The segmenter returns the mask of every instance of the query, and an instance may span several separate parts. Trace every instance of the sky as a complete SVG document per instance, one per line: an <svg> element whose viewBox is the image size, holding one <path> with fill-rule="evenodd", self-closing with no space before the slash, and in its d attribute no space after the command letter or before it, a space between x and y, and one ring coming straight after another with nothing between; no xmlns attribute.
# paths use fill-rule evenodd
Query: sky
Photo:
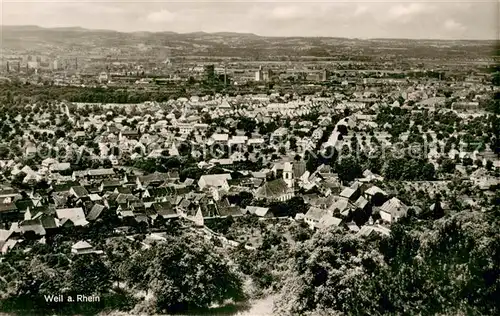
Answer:
<svg viewBox="0 0 500 316"><path fill-rule="evenodd" d="M499 39L500 17L500 0L453 0L429 1L419 0L381 1L325 0L309 1L255 0L251 1L229 0L210 1L206 0L151 0L147 1L111 0L0 0L1 19L0 25L36 25L44 27L60 27L77 26L92 29L107 29L128 32L138 31L209 32L236 32L253 33L264 36L324 36L358 38L402 38L425 39Z"/></svg>

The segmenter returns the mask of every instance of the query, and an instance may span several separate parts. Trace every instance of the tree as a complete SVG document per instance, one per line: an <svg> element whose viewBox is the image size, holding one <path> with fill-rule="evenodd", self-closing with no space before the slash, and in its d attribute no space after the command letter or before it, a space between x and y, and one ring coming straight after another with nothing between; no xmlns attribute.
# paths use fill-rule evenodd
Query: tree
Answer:
<svg viewBox="0 0 500 316"><path fill-rule="evenodd" d="M432 219L419 221L407 216L391 226L391 235L384 238L373 236L363 240L343 232L337 228L317 232L311 239L297 245L288 270L284 273L287 277L278 298L275 302L277 315L324 315L357 314L384 315L417 314L433 315L498 314L500 308L497 298L500 293L500 275L498 267L500 260L495 256L500 250L500 245L494 236L500 225L498 214L470 211L463 211L436 221Z"/></svg>
<svg viewBox="0 0 500 316"><path fill-rule="evenodd" d="M378 314L377 301L381 294L377 292L374 286L375 282L370 282L370 274L377 265L375 255L362 251L361 241L352 235L344 234L339 230L335 229L313 235L312 239L300 244L294 252L295 258L290 269L287 273L288 277L285 281L275 306L278 315L303 315L309 313L313 315L334 315L343 313L364 314ZM359 258L359 264L351 264Z"/></svg>
<svg viewBox="0 0 500 316"><path fill-rule="evenodd" d="M166 243L156 245L149 249L142 252L134 261L138 268L131 271L140 271L141 286L150 289L155 296L155 309L159 312L178 312L201 308L207 308L214 303L222 303L228 299L238 300L243 298L242 283L238 275L234 273L226 258L214 250L214 245L197 236L184 236L180 238L169 237Z"/></svg>
<svg viewBox="0 0 500 316"><path fill-rule="evenodd" d="M348 134L348 129L346 125L337 125L337 130L340 134L340 135L344 136Z"/></svg>
<svg viewBox="0 0 500 316"><path fill-rule="evenodd" d="M360 165L357 160L353 157L342 158L336 165L335 168L337 171L340 179L344 182L348 182L353 181L353 180L362 176L362 169Z"/></svg>
<svg viewBox="0 0 500 316"><path fill-rule="evenodd" d="M455 169L456 164L455 164L453 160L446 158L441 163L441 171L445 173L453 173Z"/></svg>
<svg viewBox="0 0 500 316"><path fill-rule="evenodd" d="M487 160L486 163L485 169L486 168L488 170L492 170L493 168L493 162L491 160Z"/></svg>
<svg viewBox="0 0 500 316"><path fill-rule="evenodd" d="M111 286L110 271L98 255L90 254L89 255L79 256L75 259L69 270L68 286L71 293L78 294L92 295L93 294L100 294L108 292Z"/></svg>
<svg viewBox="0 0 500 316"><path fill-rule="evenodd" d="M0 159L6 159L8 158L10 153L10 149L9 148L4 146L0 146Z"/></svg>
<svg viewBox="0 0 500 316"><path fill-rule="evenodd" d="M426 163L422 168L420 179L429 181L434 179L435 175L435 169L434 165L430 163Z"/></svg>

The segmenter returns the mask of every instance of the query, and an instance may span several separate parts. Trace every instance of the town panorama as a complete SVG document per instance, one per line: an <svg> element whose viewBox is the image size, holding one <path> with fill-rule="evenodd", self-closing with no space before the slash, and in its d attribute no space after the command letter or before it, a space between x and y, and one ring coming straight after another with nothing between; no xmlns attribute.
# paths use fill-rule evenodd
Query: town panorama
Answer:
<svg viewBox="0 0 500 316"><path fill-rule="evenodd" d="M0 313L22 315L369 315L498 315L500 291L499 96L498 42L482 40L353 39L326 37L268 37L245 33L120 32L69 27L3 26L1 39L0 90Z"/></svg>

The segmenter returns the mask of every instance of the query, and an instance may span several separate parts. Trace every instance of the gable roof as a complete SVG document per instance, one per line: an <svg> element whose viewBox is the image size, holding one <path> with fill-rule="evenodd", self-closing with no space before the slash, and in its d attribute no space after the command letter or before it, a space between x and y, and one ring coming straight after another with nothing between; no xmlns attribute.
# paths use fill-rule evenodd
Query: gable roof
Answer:
<svg viewBox="0 0 500 316"><path fill-rule="evenodd" d="M227 180L231 180L232 178L230 174L214 174L212 175L204 175L200 177L199 183L204 184L204 186L222 187L226 182L227 184Z"/></svg>
<svg viewBox="0 0 500 316"><path fill-rule="evenodd" d="M102 182L101 185L105 188L112 187L110 188L119 187L121 186L121 182L118 180L107 180Z"/></svg>
<svg viewBox="0 0 500 316"><path fill-rule="evenodd" d="M84 187L80 186L75 186L71 187L71 189L75 194L77 198L85 197L89 195L89 192Z"/></svg>
<svg viewBox="0 0 500 316"><path fill-rule="evenodd" d="M365 194L372 196L373 196L378 193L380 193L384 195L385 196L387 196L387 193L381 189L377 186L373 186L365 190Z"/></svg>
<svg viewBox="0 0 500 316"><path fill-rule="evenodd" d="M363 196L360 196L356 201L355 203L354 203L356 207L360 209L364 209L367 206L368 202Z"/></svg>
<svg viewBox="0 0 500 316"><path fill-rule="evenodd" d="M46 233L45 229L42 224L40 220L27 220L23 221L19 224L19 228L22 233L31 232L29 231L33 232L38 235L45 235Z"/></svg>
<svg viewBox="0 0 500 316"><path fill-rule="evenodd" d="M105 208L105 206L99 204L95 204L90 211L87 216L87 220L96 220L100 215Z"/></svg>
<svg viewBox="0 0 500 316"><path fill-rule="evenodd" d="M115 175L114 169L110 168L112 169L94 169L88 170L87 175L92 176L104 176Z"/></svg>
<svg viewBox="0 0 500 316"><path fill-rule="evenodd" d="M229 135L227 134L213 134L212 137L213 140L215 141L219 141L223 142L221 141L227 142L229 138Z"/></svg>
<svg viewBox="0 0 500 316"><path fill-rule="evenodd" d="M398 199L394 197L384 203L380 208L380 210L390 214L394 216L400 216L405 213L407 212L408 208L403 202Z"/></svg>
<svg viewBox="0 0 500 316"><path fill-rule="evenodd" d="M357 223L351 222L349 223L347 223L347 227L350 231L355 232L359 232L360 230L360 228L355 224Z"/></svg>
<svg viewBox="0 0 500 316"><path fill-rule="evenodd" d="M86 241L80 241L74 244L73 244L71 248L77 250L88 249L94 247Z"/></svg>
<svg viewBox="0 0 500 316"><path fill-rule="evenodd" d="M229 207L219 208L218 211L220 216L241 216L242 214L242 213L239 207L235 206L231 206Z"/></svg>
<svg viewBox="0 0 500 316"><path fill-rule="evenodd" d="M44 215L46 216L42 216L40 219L42 226L46 229L51 229L58 228L59 226L57 221L53 216L49 215Z"/></svg>
<svg viewBox="0 0 500 316"><path fill-rule="evenodd" d="M294 178L300 178L306 171L306 164L304 161L300 161L298 162L294 162L293 165L293 174Z"/></svg>
<svg viewBox="0 0 500 316"><path fill-rule="evenodd" d="M153 182L163 182L167 181L170 177L171 176L167 173L153 172L155 173L147 174L149 175L139 176L137 177L141 183L146 184Z"/></svg>
<svg viewBox="0 0 500 316"><path fill-rule="evenodd" d="M319 208L314 207L310 207L308 211L306 212L305 217L307 219L313 220L315 221L319 221L323 216L327 214L328 213L324 210Z"/></svg>
<svg viewBox="0 0 500 316"><path fill-rule="evenodd" d="M341 193L340 192L340 196L345 198L349 199L355 194L356 190L352 188L348 187L344 189L343 189Z"/></svg>
<svg viewBox="0 0 500 316"><path fill-rule="evenodd" d="M11 236L13 232L12 230L8 230L0 229L0 241L4 241L8 240L10 236Z"/></svg>
<svg viewBox="0 0 500 316"><path fill-rule="evenodd" d="M56 214L59 219L85 219L85 217L84 212L82 208L69 208L65 209L56 209Z"/></svg>
<svg viewBox="0 0 500 316"><path fill-rule="evenodd" d="M346 198L341 198L339 199L329 207L329 210L335 211L333 210L337 209L342 213L351 208L351 206L348 199Z"/></svg>
<svg viewBox="0 0 500 316"><path fill-rule="evenodd" d="M165 218L170 218L177 217L179 216L175 210L173 205L169 202L164 202L160 203L153 203L152 207L156 212L159 215Z"/></svg>
<svg viewBox="0 0 500 316"><path fill-rule="evenodd" d="M265 217L269 210L269 208L265 207L247 206L246 209L247 212L251 214L254 214L260 217Z"/></svg>
<svg viewBox="0 0 500 316"><path fill-rule="evenodd" d="M319 222L315 224L316 228L320 229L327 228L333 226L338 226L342 223L342 219L335 217L329 214L325 214L319 221Z"/></svg>
<svg viewBox="0 0 500 316"><path fill-rule="evenodd" d="M290 188L289 188L285 181L282 179L279 179L268 182L267 182L257 190L255 196L261 198L276 198L281 196L285 194L293 192L294 191Z"/></svg>

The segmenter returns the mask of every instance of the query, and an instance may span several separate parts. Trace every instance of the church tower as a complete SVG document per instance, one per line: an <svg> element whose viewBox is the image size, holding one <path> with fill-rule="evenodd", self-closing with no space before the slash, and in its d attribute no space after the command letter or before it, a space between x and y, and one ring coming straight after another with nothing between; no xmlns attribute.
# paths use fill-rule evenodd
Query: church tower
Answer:
<svg viewBox="0 0 500 316"><path fill-rule="evenodd" d="M283 179L288 186L288 187L293 188L294 188L294 182L293 171L293 167L292 163L288 162L286 162L284 163L283 174Z"/></svg>

